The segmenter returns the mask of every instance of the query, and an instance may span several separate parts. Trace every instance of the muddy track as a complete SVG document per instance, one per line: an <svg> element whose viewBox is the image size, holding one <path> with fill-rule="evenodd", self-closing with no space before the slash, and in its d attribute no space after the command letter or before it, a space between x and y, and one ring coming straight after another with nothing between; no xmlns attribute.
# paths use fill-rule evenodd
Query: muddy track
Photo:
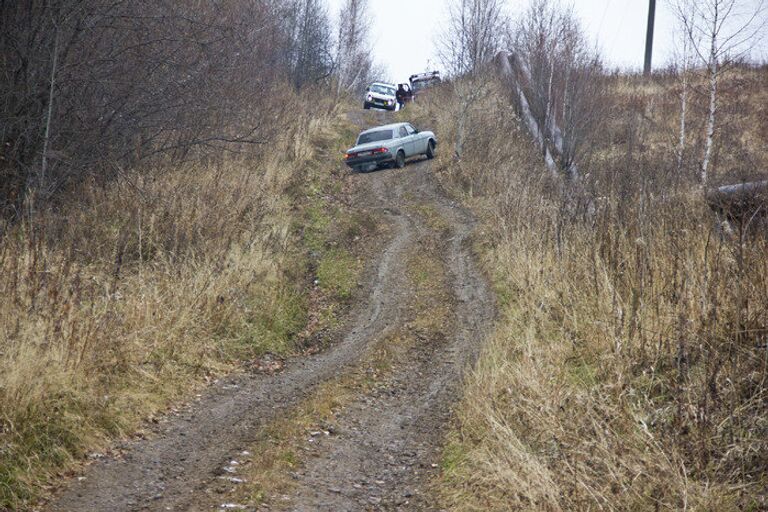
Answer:
<svg viewBox="0 0 768 512"><path fill-rule="evenodd" d="M351 176L360 186L360 200L390 224L393 235L367 273L369 285L360 295L365 298L353 309L337 343L321 354L289 361L284 371L275 375L237 375L222 381L186 410L162 423L149 439L132 442L122 448L125 456L98 461L48 505L46 511L121 511L200 510L198 497L220 472L223 466L256 439L259 431L310 395L317 385L352 369L369 349L403 326L408 318L407 305L413 300L406 276L406 257L427 239L440 240L446 283L451 283L447 303L454 319L444 342L418 344L375 393L360 396L342 412L339 434L326 441L320 454L306 463L298 478L295 494L286 504L292 510L430 510L430 503L424 499L424 487L437 462L442 433L457 395L462 372L473 359L494 313L490 292L472 262L467 240L472 228L472 218L443 195L432 178L428 161L401 169ZM446 227L441 234L413 209L426 205L435 210Z"/></svg>
<svg viewBox="0 0 768 512"><path fill-rule="evenodd" d="M429 304L417 314L430 314L435 308L448 307L450 317L442 327L418 340L397 363L394 371L369 393L363 394L342 413L334 436L321 440L324 444L315 458L304 466L297 476L298 488L284 509L298 511L428 510L436 510L436 502L427 495L430 479L438 472L441 443L461 382L462 373L475 358L485 331L492 318L493 303L482 277L473 266L468 245L473 221L467 213L446 199L435 186L427 163L400 171L386 172L370 178L378 197L415 221L415 251L426 253L429 246L436 247L443 274L430 277L447 291L443 299L447 304ZM425 222L425 217L416 213L426 206L440 217L436 223Z"/></svg>

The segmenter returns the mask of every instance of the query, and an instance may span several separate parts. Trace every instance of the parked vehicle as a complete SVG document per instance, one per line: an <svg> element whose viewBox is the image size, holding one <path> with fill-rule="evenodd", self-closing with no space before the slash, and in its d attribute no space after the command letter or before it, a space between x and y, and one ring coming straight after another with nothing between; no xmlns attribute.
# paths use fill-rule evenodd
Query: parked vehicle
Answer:
<svg viewBox="0 0 768 512"><path fill-rule="evenodd" d="M373 107L394 111L397 107L396 87L391 84L377 82L368 86L366 89L364 104L364 109L369 109Z"/></svg>
<svg viewBox="0 0 768 512"><path fill-rule="evenodd" d="M365 172L380 168L392 166L399 168L404 167L407 159L417 156L424 155L429 159L434 158L437 145L436 135L430 131L420 131L416 129L409 123L396 123L382 126L363 131L357 138L356 145L347 151L344 157L346 165L359 172Z"/></svg>
<svg viewBox="0 0 768 512"><path fill-rule="evenodd" d="M411 86L412 94L416 95L426 89L440 84L441 82L440 71L431 71L433 72L428 72L411 75L409 79Z"/></svg>

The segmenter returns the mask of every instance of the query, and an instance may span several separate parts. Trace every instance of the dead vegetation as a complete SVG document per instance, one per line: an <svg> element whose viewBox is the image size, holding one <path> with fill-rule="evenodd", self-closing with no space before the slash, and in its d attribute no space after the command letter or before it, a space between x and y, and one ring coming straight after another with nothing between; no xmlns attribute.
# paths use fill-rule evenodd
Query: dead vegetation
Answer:
<svg viewBox="0 0 768 512"><path fill-rule="evenodd" d="M345 300L347 289L335 289L355 278L349 252L329 240L328 222L337 238L337 223L328 221L334 201L328 201L332 173L316 162L318 152L335 151L347 124L333 116L302 114L311 110L300 97L289 99L297 115L283 120L284 135L274 142L275 154L161 168L151 172L128 172L106 186L92 184L81 187L77 200L67 207L38 212L31 222L21 221L8 231L0 250L0 336L0 507L21 510L73 463L107 446L110 440L131 434L142 420L219 375L268 353L279 356L304 349L305 338L331 320L339 302ZM338 279L318 288L321 298L312 289L318 266ZM366 226L349 226L348 230L366 231ZM312 322L308 322L308 307L312 306Z"/></svg>
<svg viewBox="0 0 768 512"><path fill-rule="evenodd" d="M746 222L723 226L707 205L699 185L697 160L705 148L706 82L694 70L689 80L695 93L689 105L689 136L680 170L676 153L680 81L676 74L659 74L650 81L630 76L608 77L601 101L606 112L579 158L581 196L574 196L565 183L545 171L543 160L515 109L507 86L499 83L468 112L465 149L459 161L443 148L439 162L442 181L470 204L484 221L476 246L503 306L498 326L467 385L457 427L444 453L443 505L454 510L763 510L768 504L766 493L768 478L767 368L768 305L767 244L760 210ZM713 184L765 177L768 161L763 127L765 68L742 67L721 83L721 129L715 142ZM421 116L433 118L443 139L452 141L457 113L437 107L455 104L448 86L420 105Z"/></svg>
<svg viewBox="0 0 768 512"><path fill-rule="evenodd" d="M338 104L367 77L372 66L361 19L338 25L338 37L324 0L226 0L218 3L63 0L54 2L0 2L0 264L0 509L24 509L45 493L58 478L86 456L133 432L141 420L199 386L268 352L278 356L306 349L313 332L334 319L334 309L346 300L359 265L339 243L348 232L365 230L364 222L338 222L339 191L330 186L332 170L324 166L350 128L338 116ZM349 78L341 54L352 54L363 71ZM351 0L341 8L340 18L352 10L365 18L365 2ZM318 101L315 89L336 88L336 99Z"/></svg>

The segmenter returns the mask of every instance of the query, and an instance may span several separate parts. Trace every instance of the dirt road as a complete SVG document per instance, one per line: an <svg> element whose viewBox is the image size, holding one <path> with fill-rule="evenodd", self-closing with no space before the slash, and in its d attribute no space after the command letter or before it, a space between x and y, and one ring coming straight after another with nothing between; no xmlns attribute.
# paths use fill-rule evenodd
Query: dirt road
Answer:
<svg viewBox="0 0 768 512"><path fill-rule="evenodd" d="M468 213L445 197L433 179L429 162L422 161L399 169L352 175L359 197L355 199L386 221L392 235L370 266L365 284L337 342L324 353L287 362L284 372L274 375L238 375L219 383L180 415L162 423L150 439L129 443L122 457L98 461L46 507L50 512L204 510L222 509L225 501L212 502L208 491L229 461L251 445L261 430L311 395L318 385L358 368L371 352L391 342L393 348L387 370L342 408L332 434L321 437L293 477L296 483L280 503L261 504L266 508L302 511L432 510L427 488L430 478L436 474L442 437L465 370L476 355L493 314L491 294L472 261L468 240L474 222Z"/></svg>

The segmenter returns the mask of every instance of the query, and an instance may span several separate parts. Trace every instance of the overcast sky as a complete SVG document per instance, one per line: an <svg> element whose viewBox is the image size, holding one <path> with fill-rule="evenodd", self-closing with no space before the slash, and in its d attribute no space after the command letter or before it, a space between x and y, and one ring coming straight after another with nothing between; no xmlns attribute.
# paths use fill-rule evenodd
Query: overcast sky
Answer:
<svg viewBox="0 0 768 512"><path fill-rule="evenodd" d="M387 69L389 76L384 78L397 82L406 81L411 74L429 69L441 69L435 50L435 41L444 26L449 0L369 0L373 19L371 39L376 60ZM648 0L563 0L564 5L572 4L588 35L600 50L607 66L641 70L643 64L645 37L648 9ZM674 48L673 37L675 21L666 0L658 0L657 4L656 27L654 42L654 67L662 67L670 62ZM528 0L507 0L507 11L513 18L520 15L528 4ZM342 0L328 0L335 18ZM758 57L765 58L764 44Z"/></svg>

